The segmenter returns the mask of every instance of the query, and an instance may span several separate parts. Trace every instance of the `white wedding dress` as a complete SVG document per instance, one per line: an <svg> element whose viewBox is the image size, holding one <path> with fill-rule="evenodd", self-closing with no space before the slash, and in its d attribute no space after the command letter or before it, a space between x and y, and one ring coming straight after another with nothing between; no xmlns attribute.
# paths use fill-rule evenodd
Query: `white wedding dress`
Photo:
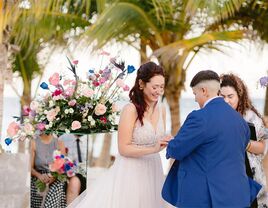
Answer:
<svg viewBox="0 0 268 208"><path fill-rule="evenodd" d="M164 178L160 155L157 153L136 158L124 157L120 155L117 157L112 167L92 184L87 189L83 194L70 205L67 207L88 208L164 208L164 202L161 196L161 191L163 184ZM133 144L138 146L140 148L151 146L164 136L164 127L162 113L160 113L159 119L155 130L149 121L144 119L144 124L142 127L139 121L136 122L134 131L133 132Z"/></svg>

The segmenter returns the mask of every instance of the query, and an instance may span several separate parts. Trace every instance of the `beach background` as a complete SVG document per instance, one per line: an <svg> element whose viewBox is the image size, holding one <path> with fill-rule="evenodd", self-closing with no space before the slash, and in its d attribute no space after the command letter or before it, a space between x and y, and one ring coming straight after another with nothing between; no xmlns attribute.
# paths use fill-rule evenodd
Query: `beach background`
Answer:
<svg viewBox="0 0 268 208"><path fill-rule="evenodd" d="M20 106L19 103L19 99L15 97L5 97L4 102L4 108L3 127L2 138L6 138L6 132L7 126L12 119L12 116L16 116L19 115L19 110ZM181 122L183 123L189 113L193 110L199 109L198 105L193 98L185 97L180 100L181 108ZM94 147L93 157L98 157L101 151L103 142L103 134L97 135L95 140ZM117 141L117 132L113 132L112 135L111 156L112 155L116 156L118 154ZM263 114L264 104L264 99L259 98L255 98L253 101L254 105L261 114ZM168 170L169 166L169 161L165 159L165 149L160 153L164 172L166 174ZM81 143L82 157L86 159L87 149L86 137L81 137L82 142ZM17 146L16 142L13 143L8 147L2 142L2 144L5 149L7 148L13 152L17 152ZM170 113L167 107L167 132L170 132L171 128L170 117ZM126 100L118 103L121 109L127 102ZM165 99L162 103L166 105ZM76 147L75 144L72 146Z"/></svg>

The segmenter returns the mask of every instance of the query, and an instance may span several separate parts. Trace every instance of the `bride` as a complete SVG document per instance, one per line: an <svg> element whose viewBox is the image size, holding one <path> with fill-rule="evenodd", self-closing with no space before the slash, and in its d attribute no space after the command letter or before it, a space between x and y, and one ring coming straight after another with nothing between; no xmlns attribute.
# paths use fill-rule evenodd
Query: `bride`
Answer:
<svg viewBox="0 0 268 208"><path fill-rule="evenodd" d="M138 70L134 87L130 91L129 95L131 102L125 106L121 114L118 131L118 146L120 155L116 159L114 165L102 176L98 179L73 203L67 207L88 208L147 208L161 208L165 206L161 197L161 191L164 179L161 161L159 152L166 147L167 143L162 140L168 140L169 136L165 136L165 108L158 102L159 98L164 92L164 86L165 82L163 69L151 61L140 66Z"/></svg>

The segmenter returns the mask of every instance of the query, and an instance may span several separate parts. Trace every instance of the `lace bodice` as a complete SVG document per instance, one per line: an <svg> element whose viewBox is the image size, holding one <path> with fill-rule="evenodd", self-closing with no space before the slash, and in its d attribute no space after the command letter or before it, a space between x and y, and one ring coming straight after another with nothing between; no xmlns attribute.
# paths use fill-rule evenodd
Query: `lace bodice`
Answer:
<svg viewBox="0 0 268 208"><path fill-rule="evenodd" d="M141 146L153 146L159 140L164 137L165 131L164 127L163 118L162 108L158 104L159 108L159 118L156 126L154 130L154 127L150 121L146 119L143 119L143 124L142 126L139 120L136 121L135 126L133 133L133 138L132 143Z"/></svg>

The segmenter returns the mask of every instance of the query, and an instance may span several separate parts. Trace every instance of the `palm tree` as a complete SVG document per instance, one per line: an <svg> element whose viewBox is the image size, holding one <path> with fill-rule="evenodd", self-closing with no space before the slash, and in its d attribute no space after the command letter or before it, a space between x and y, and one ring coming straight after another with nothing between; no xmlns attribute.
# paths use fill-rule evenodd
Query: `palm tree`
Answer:
<svg viewBox="0 0 268 208"><path fill-rule="evenodd" d="M23 93L21 97L21 105L29 105L31 98L31 82L34 77L42 74L43 68L38 62L37 58L38 54L42 49L44 44L49 44L51 48L61 44L67 46L68 39L64 36L67 32L78 27L84 27L89 25L87 14L89 14L81 8L91 9L88 6L90 2L88 1L80 1L80 3L75 5L76 1L68 1L68 2L60 0L54 1L49 1L42 0L38 1L27 1L30 4L25 4L26 1L17 1L16 3L10 1L8 5L3 6L1 1L1 7L5 8L4 13L0 13L0 30L5 32L0 32L1 36L2 44L0 44L1 52L0 57L2 62L1 67L5 67L1 71L2 74L6 70L7 64L7 50L9 45L14 44L20 46L20 51L13 55L15 56L12 66L13 72L17 71L22 78L23 82ZM1 102L3 99L3 89L4 83L1 79L0 98ZM2 110L3 103L0 102L0 111L1 109L0 121L1 123L3 108ZM6 34L7 28L10 28L8 36ZM23 151L23 146L18 151Z"/></svg>
<svg viewBox="0 0 268 208"><path fill-rule="evenodd" d="M224 1L220 4L218 1L190 0L183 0L169 1L155 0L143 2L136 0L125 0L119 1L108 6L99 17L96 23L86 32L90 40L95 42L95 48L100 48L112 40L126 42L135 47L137 42L141 43L139 49L144 60L148 59L146 48L150 47L160 64L164 66L166 73L166 84L165 95L171 111L172 133L175 134L180 126L179 101L185 82L187 68L197 53L204 47L213 48L217 40L228 41L235 41L243 38L243 32L239 31L230 31L224 28L214 30L210 25L219 24L221 20L226 19L234 13L245 1L238 0ZM193 38L193 34L198 35Z"/></svg>
<svg viewBox="0 0 268 208"><path fill-rule="evenodd" d="M4 88L5 74L9 74L7 73L8 67L7 69L8 59L8 51L10 48L9 40L10 32L10 25L12 25L18 18L20 14L20 12L17 8L18 4L18 2L14 0L4 1L0 0L0 132L2 132L2 127L3 107L3 96Z"/></svg>

